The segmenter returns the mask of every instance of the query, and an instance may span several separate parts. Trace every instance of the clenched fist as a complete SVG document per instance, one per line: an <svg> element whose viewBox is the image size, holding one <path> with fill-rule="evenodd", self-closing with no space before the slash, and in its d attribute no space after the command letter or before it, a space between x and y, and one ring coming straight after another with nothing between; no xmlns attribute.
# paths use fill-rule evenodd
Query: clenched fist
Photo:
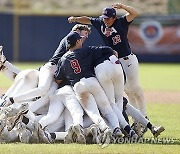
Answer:
<svg viewBox="0 0 180 154"><path fill-rule="evenodd" d="M77 21L77 17L72 16L68 18L69 23L72 23Z"/></svg>
<svg viewBox="0 0 180 154"><path fill-rule="evenodd" d="M123 9L124 5L125 4L119 3L115 3L117 4L112 4L112 7L118 9Z"/></svg>

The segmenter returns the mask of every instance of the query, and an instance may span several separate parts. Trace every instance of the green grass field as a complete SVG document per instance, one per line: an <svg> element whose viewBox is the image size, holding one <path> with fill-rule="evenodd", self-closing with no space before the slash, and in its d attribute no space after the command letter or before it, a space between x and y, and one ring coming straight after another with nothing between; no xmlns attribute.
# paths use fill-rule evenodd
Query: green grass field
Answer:
<svg viewBox="0 0 180 154"><path fill-rule="evenodd" d="M173 153L180 153L180 111L179 113L180 106L180 102L174 103L168 102L170 103L156 102L147 102L147 108L148 116L153 124L159 124L164 126L166 130L161 134L157 141L154 141L149 130L145 135L145 139L150 141L130 144L131 143L121 144L112 144L107 147L103 149L97 145L83 145L73 144L67 145L58 143L50 145L44 144L24 144L20 143L4 144L0 144L0 154L13 153L27 153L31 154L33 153L37 154L52 153L58 153L56 154L63 153L89 153L87 154L96 153L110 153L108 154L117 153L123 153L132 154L136 153L138 154L143 153L152 154L157 153L161 154L168 153L166 154ZM140 81L141 85L144 90L152 90L169 91L180 92L180 64L140 64ZM0 74L0 88L6 88L10 86L11 82L7 78ZM18 64L16 65L22 69L31 68L36 68L43 63L31 64Z"/></svg>

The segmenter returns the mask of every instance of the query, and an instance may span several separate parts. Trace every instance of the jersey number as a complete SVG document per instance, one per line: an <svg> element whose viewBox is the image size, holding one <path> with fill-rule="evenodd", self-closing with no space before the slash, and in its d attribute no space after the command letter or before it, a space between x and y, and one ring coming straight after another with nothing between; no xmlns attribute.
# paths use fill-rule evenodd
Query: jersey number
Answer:
<svg viewBox="0 0 180 154"><path fill-rule="evenodd" d="M121 42L121 40L120 35L116 35L116 36L112 38L113 42L113 45L115 45L120 42Z"/></svg>
<svg viewBox="0 0 180 154"><path fill-rule="evenodd" d="M73 59L75 60L71 60L70 62L72 69L73 67L74 73L76 73L77 74L81 72L81 68L77 59Z"/></svg>

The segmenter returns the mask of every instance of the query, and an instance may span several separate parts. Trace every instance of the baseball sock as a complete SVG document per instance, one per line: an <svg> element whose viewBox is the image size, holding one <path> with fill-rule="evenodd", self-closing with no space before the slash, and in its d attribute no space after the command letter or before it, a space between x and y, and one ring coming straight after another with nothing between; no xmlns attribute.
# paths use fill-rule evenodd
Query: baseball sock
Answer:
<svg viewBox="0 0 180 154"><path fill-rule="evenodd" d="M23 117L22 121L30 130L34 129L34 124L31 120L24 116Z"/></svg>
<svg viewBox="0 0 180 154"><path fill-rule="evenodd" d="M23 113L25 116L33 121L37 120L36 119L36 115L35 117L34 113L29 110L28 110L24 113Z"/></svg>
<svg viewBox="0 0 180 154"><path fill-rule="evenodd" d="M66 135L67 135L67 132L53 132L55 133L49 133L54 135L53 136L51 135L52 138L55 137L55 140L64 140Z"/></svg>
<svg viewBox="0 0 180 154"><path fill-rule="evenodd" d="M127 127L126 125L124 129L127 133L128 134L129 134L131 129L131 128L128 124Z"/></svg>
<svg viewBox="0 0 180 154"><path fill-rule="evenodd" d="M152 127L152 124L149 122L147 125L147 129L148 127L151 131Z"/></svg>
<svg viewBox="0 0 180 154"><path fill-rule="evenodd" d="M51 138L55 140L56 138L56 134L54 133L50 133L51 137Z"/></svg>

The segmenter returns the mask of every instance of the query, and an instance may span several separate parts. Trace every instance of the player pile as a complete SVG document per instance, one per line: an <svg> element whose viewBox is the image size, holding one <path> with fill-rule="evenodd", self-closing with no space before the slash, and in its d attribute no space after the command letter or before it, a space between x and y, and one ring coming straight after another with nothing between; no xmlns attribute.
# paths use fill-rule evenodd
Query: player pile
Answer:
<svg viewBox="0 0 180 154"><path fill-rule="evenodd" d="M119 139L123 138L127 138L138 141L139 138L142 137L147 130L149 128L154 137L159 137L160 133L164 131L164 127L161 126L157 127L153 126L148 119L141 115L139 111L135 109L128 103L126 98L124 98L124 107L123 112L128 113L135 119L135 122L133 123L129 135L125 130L121 129L121 130L118 127L113 130L108 127L104 130L100 129L98 125L92 123L88 124L86 128L78 124L76 125L69 125L68 129L65 128L66 123L65 119L66 115L65 112L56 122L57 124L59 119L61 124L57 126L52 124L47 125L46 127L42 128L42 126L39 122L40 117L42 118L45 112L41 110L32 110L31 103L29 102L36 102L43 98L42 97L36 98L27 102L15 103L12 97L7 97L6 94L1 96L0 105L0 142L12 142L35 143L52 143L60 141L64 141L64 143L78 143L83 144L88 143L99 144L103 147L107 147L106 146L111 143L116 143ZM6 75L8 75L4 72L8 72L10 66L13 66L15 71L10 71L11 78L15 78L14 81L15 82L19 81L17 79L20 73L16 73L19 71L14 66L7 61L2 51L2 46L0 46L0 70ZM47 105L43 105L43 109L45 109L47 115L48 107L50 107L46 104ZM86 120L87 115L84 116L84 121L86 122L89 120ZM125 116L127 122L129 122L127 117Z"/></svg>

